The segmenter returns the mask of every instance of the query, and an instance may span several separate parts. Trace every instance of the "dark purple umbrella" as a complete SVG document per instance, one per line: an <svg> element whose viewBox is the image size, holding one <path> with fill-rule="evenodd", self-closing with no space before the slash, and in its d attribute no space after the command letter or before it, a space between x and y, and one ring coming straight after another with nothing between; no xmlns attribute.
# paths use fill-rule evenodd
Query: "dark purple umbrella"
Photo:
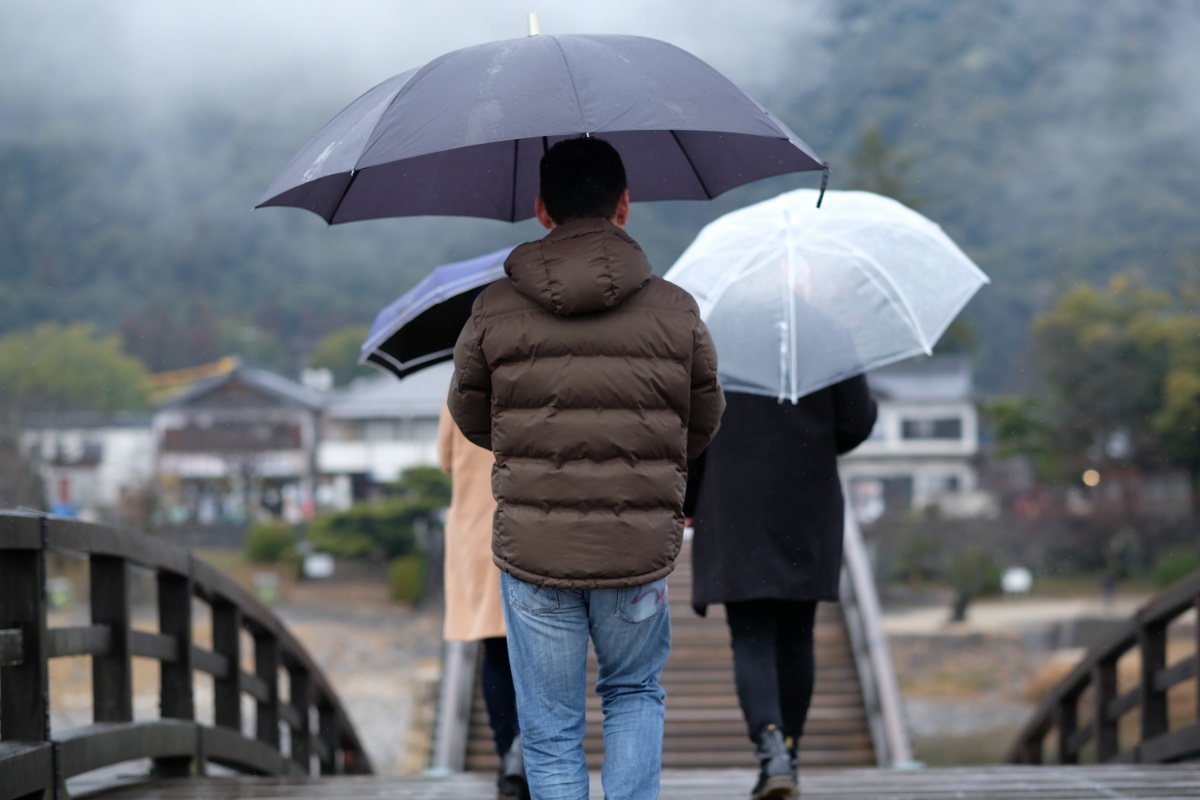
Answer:
<svg viewBox="0 0 1200 800"><path fill-rule="evenodd" d="M460 215L515 221L533 216L540 156L556 140L595 134L613 144L625 161L632 200L709 199L739 185L776 175L824 168L818 156L785 125L702 60L670 44L649 38L611 35L561 35L506 40L458 50L381 83L347 107L311 140L272 184L258 206L293 206L313 211L331 224L389 216Z"/></svg>
<svg viewBox="0 0 1200 800"><path fill-rule="evenodd" d="M452 358L454 346L463 327L469 320L474 300L485 287L504 276L504 262L513 247L506 248L474 258L437 267L418 284L379 312L360 351L359 363L371 363L391 372L401 379L417 371Z"/></svg>

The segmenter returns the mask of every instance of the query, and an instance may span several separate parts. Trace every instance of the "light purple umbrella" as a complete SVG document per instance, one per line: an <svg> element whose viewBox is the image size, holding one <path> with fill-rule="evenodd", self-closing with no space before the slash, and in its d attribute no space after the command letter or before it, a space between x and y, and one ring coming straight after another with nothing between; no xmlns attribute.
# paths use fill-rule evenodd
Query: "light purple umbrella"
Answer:
<svg viewBox="0 0 1200 800"><path fill-rule="evenodd" d="M709 199L742 184L780 174L825 169L817 155L783 123L700 59L673 45L643 37L608 35L561 35L506 40L458 50L380 83L341 112L301 150L265 193L258 206L293 206L313 211L331 224L389 216L458 215L516 221L533 216L540 157L550 145L564 138L593 134L614 144L625 162L632 200Z"/></svg>

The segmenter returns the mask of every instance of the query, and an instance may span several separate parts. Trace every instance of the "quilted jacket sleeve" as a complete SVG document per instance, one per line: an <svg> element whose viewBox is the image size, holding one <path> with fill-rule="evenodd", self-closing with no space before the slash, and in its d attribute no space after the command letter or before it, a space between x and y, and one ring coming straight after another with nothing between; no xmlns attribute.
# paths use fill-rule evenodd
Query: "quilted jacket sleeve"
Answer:
<svg viewBox="0 0 1200 800"><path fill-rule="evenodd" d="M492 450L491 373L482 350L485 329L478 311L478 302L470 321L463 329L455 346L454 357L455 368L448 396L450 414L466 438L473 443L488 450Z"/></svg>
<svg viewBox="0 0 1200 800"><path fill-rule="evenodd" d="M717 432L725 405L725 400L717 375L717 354L704 321L697 319L693 335L694 345L692 368L690 410L688 433L688 459L695 459L702 453Z"/></svg>

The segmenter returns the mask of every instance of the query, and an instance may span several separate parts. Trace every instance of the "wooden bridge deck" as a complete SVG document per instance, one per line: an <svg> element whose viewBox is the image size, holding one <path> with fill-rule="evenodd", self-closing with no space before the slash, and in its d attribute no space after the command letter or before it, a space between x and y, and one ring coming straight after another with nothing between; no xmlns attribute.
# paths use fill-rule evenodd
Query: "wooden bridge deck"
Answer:
<svg viewBox="0 0 1200 800"><path fill-rule="evenodd" d="M801 773L801 789L804 800L1085 800L1140 800L1144 798L1200 798L1200 764L1066 767L1007 766L899 771L880 769L845 769ZM494 797L495 786L490 776L474 773L459 773L445 778L421 777L391 779L352 777L317 779L239 778L184 779L135 785L102 792L103 800L356 800L471 800ZM660 800L744 800L755 775L751 770L666 770L663 776ZM604 798L597 775L592 775L591 800ZM87 794L76 787L76 799Z"/></svg>
<svg viewBox="0 0 1200 800"><path fill-rule="evenodd" d="M676 569L668 579L672 626L672 652L660 679L667 693L663 760L665 768L753 768L756 764L734 686L729 634L722 605L709 607L707 618L699 618L690 607L691 583L690 546L686 544ZM873 766L877 764L862 691L840 605L825 602L819 608L815 637L817 680L805 736L801 741L801 762L809 767ZM491 773L497 764L481 690L476 680L467 744L466 769ZM587 729L584 745L590 768L599 768L603 755L600 701L593 691L588 694ZM595 685L597 668L593 654L589 654L589 686Z"/></svg>

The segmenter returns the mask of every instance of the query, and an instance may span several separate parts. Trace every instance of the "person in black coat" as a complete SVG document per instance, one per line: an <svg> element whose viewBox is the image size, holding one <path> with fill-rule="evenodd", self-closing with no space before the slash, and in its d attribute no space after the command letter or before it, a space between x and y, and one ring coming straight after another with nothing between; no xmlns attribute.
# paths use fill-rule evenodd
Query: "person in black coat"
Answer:
<svg viewBox="0 0 1200 800"><path fill-rule="evenodd" d="M685 512L693 518L693 607L703 617L709 604L724 604L730 630L738 698L762 766L752 799L784 797L796 790L796 753L811 700L814 680L813 631L817 602L837 600L842 554L844 504L836 458L867 439L878 412L864 377L857 376L803 397L795 404L769 397L729 392L719 432L702 457L691 465Z"/></svg>

